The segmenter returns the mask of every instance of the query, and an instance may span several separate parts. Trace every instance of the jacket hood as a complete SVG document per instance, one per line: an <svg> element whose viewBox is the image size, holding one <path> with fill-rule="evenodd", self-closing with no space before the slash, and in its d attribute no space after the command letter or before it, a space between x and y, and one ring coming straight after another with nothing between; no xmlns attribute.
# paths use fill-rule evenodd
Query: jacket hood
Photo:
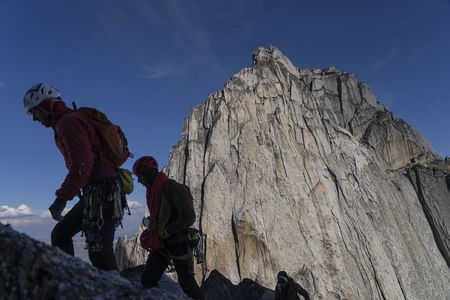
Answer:
<svg viewBox="0 0 450 300"><path fill-rule="evenodd" d="M73 111L72 109L68 108L64 101L55 101L53 105L53 109L48 118L49 124L49 126L55 129L55 126L58 121L61 117L61 116L65 114ZM50 101L43 101L39 106L48 111L51 109L52 102Z"/></svg>

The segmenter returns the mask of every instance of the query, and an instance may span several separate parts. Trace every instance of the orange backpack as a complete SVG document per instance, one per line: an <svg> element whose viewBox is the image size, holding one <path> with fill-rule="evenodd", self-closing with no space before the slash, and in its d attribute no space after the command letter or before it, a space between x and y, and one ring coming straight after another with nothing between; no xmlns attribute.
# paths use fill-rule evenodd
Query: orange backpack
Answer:
<svg viewBox="0 0 450 300"><path fill-rule="evenodd" d="M99 138L101 147L99 151L100 158L111 164L115 168L119 168L129 157L133 157L133 154L129 152L127 140L120 127L111 122L104 113L94 108L84 107L77 109L75 103L73 103L74 110L83 113L89 120L93 126Z"/></svg>

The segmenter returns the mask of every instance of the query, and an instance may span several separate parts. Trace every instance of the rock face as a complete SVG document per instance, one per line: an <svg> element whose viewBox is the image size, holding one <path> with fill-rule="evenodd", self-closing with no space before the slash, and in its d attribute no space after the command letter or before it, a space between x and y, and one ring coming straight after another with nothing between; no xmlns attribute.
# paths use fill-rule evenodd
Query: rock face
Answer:
<svg viewBox="0 0 450 300"><path fill-rule="evenodd" d="M449 230L450 226L450 174L449 168L440 161L427 168L420 166L416 166L408 171L408 176L414 186L425 215L432 230L436 244L450 269L450 234Z"/></svg>
<svg viewBox="0 0 450 300"><path fill-rule="evenodd" d="M142 226L138 229L138 234L134 237L130 238L126 235L123 235L118 238L117 243L115 248L115 252L116 260L119 270L123 270L145 264L148 254L149 253L139 246L139 236L143 230Z"/></svg>
<svg viewBox="0 0 450 300"><path fill-rule="evenodd" d="M254 54L252 67L243 69L229 80L223 89L210 95L204 105L194 107L184 126L182 139L171 151L168 172L169 176L190 186L196 201L197 225L205 235L206 270L217 269L235 284L248 277L266 287L273 288L277 271L285 270L308 291L312 299L448 299L450 294L449 232L450 198L447 176L450 172L449 167L417 132L402 120L398 119L376 100L369 87L350 74L332 68L314 70L297 68L276 48L259 48ZM209 271L198 272L205 279Z"/></svg>
<svg viewBox="0 0 450 300"><path fill-rule="evenodd" d="M183 292L178 292L174 289L144 289L139 283L131 282L120 276L118 272L112 272L100 271L78 258L70 257L58 249L32 239L11 229L9 225L0 224L0 299L12 300L17 299L150 299L188 299ZM177 284L172 281L172 286Z"/></svg>

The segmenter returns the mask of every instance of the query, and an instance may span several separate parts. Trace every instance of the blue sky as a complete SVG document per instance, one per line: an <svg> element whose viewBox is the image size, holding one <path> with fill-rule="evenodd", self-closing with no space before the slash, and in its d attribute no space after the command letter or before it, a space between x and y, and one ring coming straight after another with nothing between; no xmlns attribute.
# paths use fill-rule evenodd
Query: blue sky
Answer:
<svg viewBox="0 0 450 300"><path fill-rule="evenodd" d="M320 68L335 66L340 70L353 73L372 88L377 98L399 117L408 122L430 141L435 150L442 156L450 155L449 120L450 102L448 90L450 82L450 0L397 0L393 1L345 0L252 1L130 0L92 0L64 1L0 0L0 98L1 104L0 133L1 138L0 160L3 171L0 176L0 219L9 220L30 234L41 236L45 226L53 225L45 213L66 173L63 158L54 145L52 131L34 122L24 113L22 98L25 91L37 82L47 82L58 87L67 103L74 100L81 106L98 107L125 130L132 151L137 157L152 153L164 166L167 162L170 149L180 138L184 119L194 105L202 104L210 93L222 88L225 82L242 68L251 66L251 53L259 46L275 45L299 67ZM131 198L138 205L144 203L144 189L138 186ZM44 227L31 226L37 217ZM132 160L125 165L131 167Z"/></svg>

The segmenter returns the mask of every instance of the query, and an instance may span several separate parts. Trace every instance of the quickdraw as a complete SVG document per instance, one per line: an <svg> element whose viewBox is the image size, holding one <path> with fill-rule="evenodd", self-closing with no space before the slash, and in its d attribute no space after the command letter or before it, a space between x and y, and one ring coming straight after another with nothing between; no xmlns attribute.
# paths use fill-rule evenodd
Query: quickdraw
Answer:
<svg viewBox="0 0 450 300"><path fill-rule="evenodd" d="M125 209L126 207L129 215L130 211L126 202L125 196L122 192L121 185L117 178L109 178L100 182L87 185L83 188L81 198L83 202L82 236L84 235L86 239L86 246L85 248L92 252L100 252L102 249L102 230L105 222L103 214L103 208L102 204L105 200L108 202L113 203L114 211L112 219L116 227L120 225L123 229L122 221Z"/></svg>

